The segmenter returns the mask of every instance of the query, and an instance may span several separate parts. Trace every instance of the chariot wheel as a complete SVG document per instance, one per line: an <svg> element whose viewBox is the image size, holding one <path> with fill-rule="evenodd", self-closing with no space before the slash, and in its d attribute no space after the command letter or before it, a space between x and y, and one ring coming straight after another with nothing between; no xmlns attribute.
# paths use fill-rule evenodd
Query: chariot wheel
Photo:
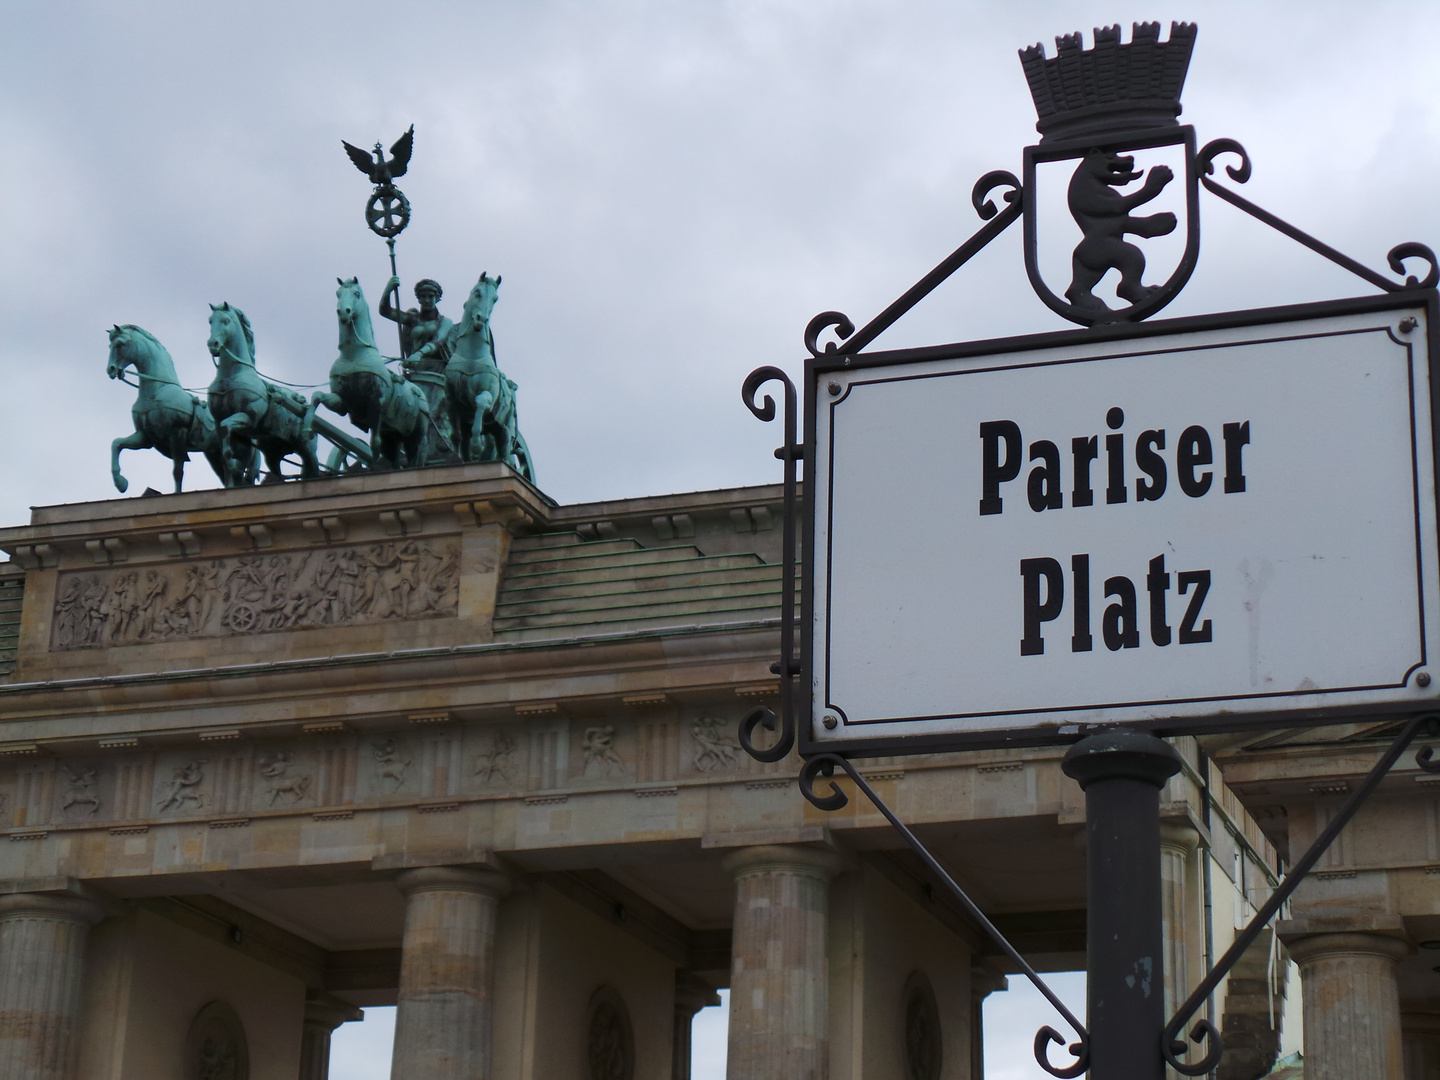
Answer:
<svg viewBox="0 0 1440 1080"><path fill-rule="evenodd" d="M228 615L226 620L232 629L240 633L248 632L258 629L260 620L258 611L250 605L241 603L234 606Z"/></svg>
<svg viewBox="0 0 1440 1080"><path fill-rule="evenodd" d="M388 239L396 236L407 227L410 217L410 206L404 194L397 189L392 188L388 190L379 190L374 193L367 204L365 216L368 226L377 234Z"/></svg>

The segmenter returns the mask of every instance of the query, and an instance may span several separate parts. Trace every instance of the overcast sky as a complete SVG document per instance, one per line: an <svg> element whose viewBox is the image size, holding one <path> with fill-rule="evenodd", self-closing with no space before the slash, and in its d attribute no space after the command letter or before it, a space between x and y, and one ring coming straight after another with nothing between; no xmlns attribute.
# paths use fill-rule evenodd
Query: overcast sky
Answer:
<svg viewBox="0 0 1440 1080"><path fill-rule="evenodd" d="M883 2L285 3L77 3L0 0L0 134L5 148L0 246L0 526L25 522L30 505L110 498L109 441L129 433L133 389L105 379L108 326L139 323L168 346L186 386L208 384L207 305L229 300L251 316L261 371L300 384L324 383L336 350L335 277L358 275L373 304L389 271L384 245L362 222L369 186L341 152L341 138L366 147L416 125L415 157L403 181L415 218L397 246L406 295L419 276L439 279L451 317L482 269L505 277L494 319L500 365L519 383L520 416L544 489L560 503L776 481L775 430L753 421L738 399L743 375L766 362L800 373L802 328L815 312L838 307L862 324L979 227L968 193L983 172L1019 168L1036 119L1015 50L1065 32L1138 19L1195 20L1201 29L1183 100L1202 142L1227 135L1245 143L1256 167L1246 195L1374 267L1402 240L1440 243L1440 5L1428 3L1041 3ZM1167 316L1359 294L1371 288L1205 194L1200 268ZM894 347L1063 328L1027 287L1017 225L879 342ZM152 450L124 456L131 494L169 484L169 463ZM1020 1070L1041 1015L1016 1035ZM186 487L216 484L197 457Z"/></svg>
<svg viewBox="0 0 1440 1080"><path fill-rule="evenodd" d="M106 328L117 322L145 326L169 348L187 387L208 384L207 304L229 300L251 316L261 371L301 384L324 383L336 351L335 277L358 275L373 304L389 272L384 246L362 222L369 185L342 154L340 139L367 146L416 125L415 159L403 181L415 218L397 246L406 292L422 275L442 281L451 317L482 269L505 276L494 318L500 364L520 385L520 416L544 489L561 503L775 480L775 433L744 412L737 388L754 365L777 362L798 374L805 321L827 307L867 320L979 227L969 189L990 168L1018 171L1036 119L1015 50L1068 31L1141 18L1197 20L1201 29L1183 100L1201 139L1240 138L1256 165L1245 194L1373 266L1401 240L1440 241L1437 170L1440 159L1440 5L864 2L310 3L0 3L4 231L0 249L0 357L6 379L0 438L0 523L24 522L28 505L110 498L109 441L130 432L131 388L105 379ZM1168 315L1373 291L1211 196L1203 195L1204 246L1196 277ZM1063 327L1027 288L1017 225L879 342L905 346ZM133 496L149 484L168 491L168 461L146 450L123 457ZM208 466L195 459L186 486L214 486Z"/></svg>

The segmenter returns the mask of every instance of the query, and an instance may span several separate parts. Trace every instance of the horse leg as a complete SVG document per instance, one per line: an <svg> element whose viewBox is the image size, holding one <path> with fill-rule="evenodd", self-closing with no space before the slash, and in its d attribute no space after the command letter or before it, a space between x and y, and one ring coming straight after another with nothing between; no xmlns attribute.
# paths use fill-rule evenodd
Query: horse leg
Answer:
<svg viewBox="0 0 1440 1080"><path fill-rule="evenodd" d="M408 466L412 468L421 468L427 464L429 439L429 413L421 411L416 415L414 424L405 441L405 448Z"/></svg>
<svg viewBox="0 0 1440 1080"><path fill-rule="evenodd" d="M121 473L119 463L119 455L121 450L134 450L151 448L154 444L147 436L137 430L128 436L115 439L112 443L112 476L116 489L123 493L128 489L128 481Z"/></svg>
<svg viewBox="0 0 1440 1080"><path fill-rule="evenodd" d="M253 419L244 411L231 414L218 424L218 433L225 470L223 482L226 487L239 486L240 479L246 476L253 459L254 447L240 435L242 429L255 426ZM241 459L241 449L248 449L244 463ZM247 482L253 482L252 476Z"/></svg>
<svg viewBox="0 0 1440 1080"><path fill-rule="evenodd" d="M172 461L172 473L177 494L183 490L183 477L185 466L189 459L187 440L188 432L182 431L172 438L168 454Z"/></svg>
<svg viewBox="0 0 1440 1080"><path fill-rule="evenodd" d="M490 390L483 390L475 396L475 415L470 442L471 454L470 461L488 461L487 444L486 418L495 403L495 396Z"/></svg>
<svg viewBox="0 0 1440 1080"><path fill-rule="evenodd" d="M222 451L216 447L208 447L203 449L203 454L216 476L224 487L232 486L227 482L225 459Z"/></svg>
<svg viewBox="0 0 1440 1080"><path fill-rule="evenodd" d="M282 448L262 450L266 466L266 474L261 484L283 483L284 478L282 468L284 453Z"/></svg>
<svg viewBox="0 0 1440 1080"><path fill-rule="evenodd" d="M322 404L339 415L346 415L347 411L343 400L336 394L323 391L316 391L312 396L305 412L301 427L302 438L307 440L312 436L314 420L318 406Z"/></svg>

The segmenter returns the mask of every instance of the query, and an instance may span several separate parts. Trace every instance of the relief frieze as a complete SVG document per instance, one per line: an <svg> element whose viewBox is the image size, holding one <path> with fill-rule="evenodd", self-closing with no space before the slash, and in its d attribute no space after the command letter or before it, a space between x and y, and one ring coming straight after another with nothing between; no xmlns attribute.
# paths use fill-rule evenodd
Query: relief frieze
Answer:
<svg viewBox="0 0 1440 1080"><path fill-rule="evenodd" d="M60 583L53 621L52 647L59 651L323 627L355 625L389 620L455 616L458 608L459 539L411 540L293 553L249 555L138 569L122 568L67 574Z"/></svg>

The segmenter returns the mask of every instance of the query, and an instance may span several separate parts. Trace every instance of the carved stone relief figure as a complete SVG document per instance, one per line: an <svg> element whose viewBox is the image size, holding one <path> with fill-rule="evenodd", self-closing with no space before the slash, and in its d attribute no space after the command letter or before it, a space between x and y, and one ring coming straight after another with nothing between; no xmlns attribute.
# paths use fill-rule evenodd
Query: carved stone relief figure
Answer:
<svg viewBox="0 0 1440 1080"><path fill-rule="evenodd" d="M407 757L402 757L397 747L396 740L392 738L372 747L376 762L375 777L378 786L385 780L393 781L393 787L389 790L392 794L398 791L404 783L406 770L412 760Z"/></svg>
<svg viewBox="0 0 1440 1080"><path fill-rule="evenodd" d="M241 1020L232 1007L219 1001L206 1005L193 1021L186 1040L184 1080L249 1080L248 1044Z"/></svg>
<svg viewBox="0 0 1440 1080"><path fill-rule="evenodd" d="M189 805L198 810L206 806L206 798L200 787L204 780L203 761L191 761L174 769L168 792L157 803L157 808L161 812Z"/></svg>
<svg viewBox="0 0 1440 1080"><path fill-rule="evenodd" d="M269 805L274 806L281 796L285 796L289 801L289 805L294 806L307 797L313 778L309 775L290 775L289 770L293 760L291 754L283 750L272 755L261 755L258 762L260 773L268 782Z"/></svg>
<svg viewBox="0 0 1440 1080"><path fill-rule="evenodd" d="M627 1009L618 992L608 986L602 986L593 995L589 1006L586 1039L586 1068L587 1080L633 1080L635 1068L634 1035Z"/></svg>
<svg viewBox="0 0 1440 1080"><path fill-rule="evenodd" d="M936 999L928 977L916 970L908 978L904 993L904 1027L906 1074L907 1080L939 1080L943 1066L942 1043L942 1032Z"/></svg>
<svg viewBox="0 0 1440 1080"><path fill-rule="evenodd" d="M620 776L624 774L624 763L614 748L614 736L615 730L613 725L587 727L582 743L584 755L584 773L586 777L599 776L603 777Z"/></svg>
<svg viewBox="0 0 1440 1080"><path fill-rule="evenodd" d="M98 812L100 805L99 797L95 790L98 782L98 771L93 768L78 767L74 769L62 764L60 768L67 775L66 790L61 799L60 812L68 816L71 809L75 807L88 808L86 812L93 816Z"/></svg>
<svg viewBox="0 0 1440 1080"><path fill-rule="evenodd" d="M60 585L54 616L53 647L62 650L148 643L168 640L346 625L387 620L454 616L458 609L459 542L452 539L436 541L413 540L298 553L244 556L185 565L166 565L141 571L100 571L68 575Z"/></svg>
<svg viewBox="0 0 1440 1080"><path fill-rule="evenodd" d="M723 767L734 768L737 763L737 755L740 748L734 733L735 725L714 717L702 717L691 727L691 734L696 744L693 762L696 771L709 772Z"/></svg>
<svg viewBox="0 0 1440 1080"><path fill-rule="evenodd" d="M509 781L513 777L514 761L518 748L515 740L510 735L500 734L493 737L489 751L483 751L477 756L475 769L473 775L480 777L482 783L489 783L497 779Z"/></svg>

